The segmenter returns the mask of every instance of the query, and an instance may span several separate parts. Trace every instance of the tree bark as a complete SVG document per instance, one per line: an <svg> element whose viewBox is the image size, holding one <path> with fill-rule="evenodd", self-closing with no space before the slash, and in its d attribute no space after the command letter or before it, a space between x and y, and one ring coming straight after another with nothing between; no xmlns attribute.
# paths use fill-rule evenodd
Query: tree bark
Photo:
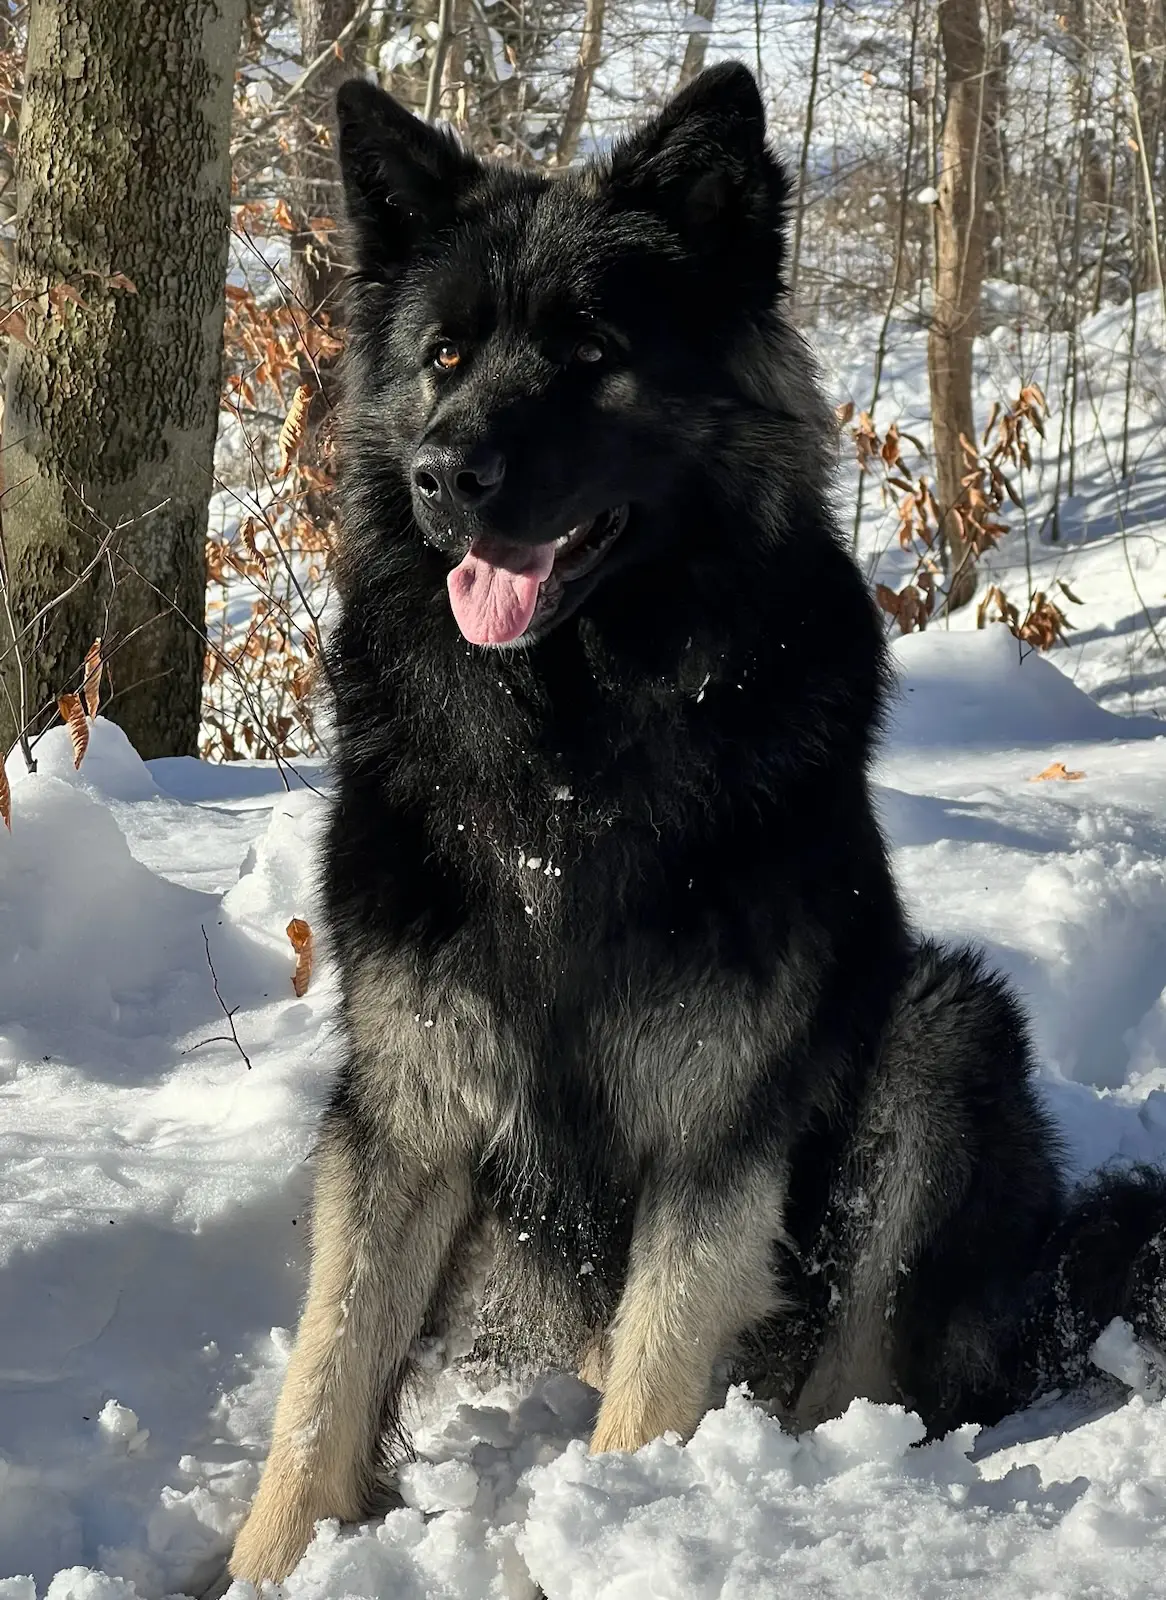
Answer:
<svg viewBox="0 0 1166 1600"><path fill-rule="evenodd" d="M582 37L569 100L558 139L555 160L557 166L568 166L575 157L586 116L595 73L601 57L606 0L586 0L583 19Z"/></svg>
<svg viewBox="0 0 1166 1600"><path fill-rule="evenodd" d="M83 569L109 526L120 528L109 560L24 640L30 709L44 725L60 692L76 685L86 651L97 634L104 636L110 679L104 706L145 757L196 751L202 682L206 528L219 400L229 193L229 123L244 0L33 0L17 160L18 214L14 275L31 346L12 345L6 392L4 528L17 633ZM0 695L0 722L6 743L13 735L9 705ZM9 651L2 667L8 685L16 681ZM59 294L60 284L81 296L81 305Z"/></svg>
<svg viewBox="0 0 1166 1600"><path fill-rule="evenodd" d="M297 225L291 239L291 290L306 315L334 317L338 316L338 293L344 270L331 233L313 233L308 224L323 218L337 219L339 182L331 139L332 107L336 90L354 71L353 63L360 60L360 43L356 40L341 54L335 54L314 78L299 107L299 134L293 154L293 202L290 209ZM357 13L357 0L295 0L305 66L329 48Z"/></svg>
<svg viewBox="0 0 1166 1600"><path fill-rule="evenodd" d="M710 29L703 29L689 34L676 87L681 90L700 72L704 65ZM692 13L710 23L714 20L716 0L693 0Z"/></svg>
<svg viewBox="0 0 1166 1600"><path fill-rule="evenodd" d="M948 609L968 603L975 590L974 550L964 534L958 513L967 499L962 480L967 470L960 437L976 438L972 399L972 356L979 315L984 259L983 175L987 61L978 0L939 0L938 12L946 90L946 105L941 138L941 166L938 188L934 305L928 344L928 360L934 459L948 577Z"/></svg>

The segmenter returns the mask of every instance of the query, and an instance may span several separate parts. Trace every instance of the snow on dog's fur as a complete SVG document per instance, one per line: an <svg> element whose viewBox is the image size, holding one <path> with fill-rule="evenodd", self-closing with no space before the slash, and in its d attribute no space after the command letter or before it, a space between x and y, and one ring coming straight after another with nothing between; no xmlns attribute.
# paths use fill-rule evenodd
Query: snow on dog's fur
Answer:
<svg viewBox="0 0 1166 1600"><path fill-rule="evenodd" d="M515 1364L579 1363L602 1394L592 1448L625 1450L697 1424L726 1363L797 1428L841 1412L855 1395L910 1404L933 1427L999 1413L1077 1357L1113 1313L1156 1333L1162 1181L1100 1191L1068 1222L1055 1137L1034 1093L1026 1029L1011 994L974 954L921 943L906 926L868 795L867 771L888 677L881 627L829 511L831 423L783 304L785 175L767 147L761 102L750 74L732 64L706 72L607 159L556 179L484 165L367 84L341 91L340 148L354 252L343 444L342 618L331 651L339 731L338 790L324 862L330 932L342 972L348 1055L323 1125L310 1290L258 1499L234 1549L232 1572L256 1582L286 1575L321 1517L357 1518L373 1506L417 1334L437 1326L485 1246L492 1262L480 1307L479 1356Z"/></svg>

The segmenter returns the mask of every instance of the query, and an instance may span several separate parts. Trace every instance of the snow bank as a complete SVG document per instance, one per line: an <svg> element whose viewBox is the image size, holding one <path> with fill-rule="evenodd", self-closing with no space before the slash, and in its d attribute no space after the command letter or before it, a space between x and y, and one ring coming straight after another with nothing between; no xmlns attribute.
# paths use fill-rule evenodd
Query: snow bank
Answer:
<svg viewBox="0 0 1166 1600"><path fill-rule="evenodd" d="M938 628L897 638L893 655L901 676L892 711L889 740L893 746L995 747L1046 746L1051 742L1121 740L1160 735L1162 726L1153 720L1118 717L1104 710L1060 671L1053 661L1019 642L1004 625L996 623L974 632L952 634Z"/></svg>

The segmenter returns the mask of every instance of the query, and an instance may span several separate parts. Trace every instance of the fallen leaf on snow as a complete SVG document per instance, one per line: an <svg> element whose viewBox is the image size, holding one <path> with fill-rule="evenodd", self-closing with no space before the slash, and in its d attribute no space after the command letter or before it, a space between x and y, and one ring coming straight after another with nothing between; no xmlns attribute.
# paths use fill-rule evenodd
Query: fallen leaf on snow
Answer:
<svg viewBox="0 0 1166 1600"><path fill-rule="evenodd" d="M1063 762L1054 762L1038 774L1030 777L1026 780L1032 782L1057 780L1064 781L1077 781L1085 778L1086 774L1082 771L1076 770L1067 770Z"/></svg>

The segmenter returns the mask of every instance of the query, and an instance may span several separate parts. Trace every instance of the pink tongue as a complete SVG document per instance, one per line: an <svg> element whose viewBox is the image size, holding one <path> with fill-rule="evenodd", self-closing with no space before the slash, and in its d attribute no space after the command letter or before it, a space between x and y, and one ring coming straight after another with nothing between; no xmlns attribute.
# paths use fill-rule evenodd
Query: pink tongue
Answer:
<svg viewBox="0 0 1166 1600"><path fill-rule="evenodd" d="M461 563L450 573L447 581L451 606L460 631L471 643L497 645L519 639L528 627L537 602L540 585L549 575L554 564L555 544L521 545L483 538L475 541Z"/></svg>

